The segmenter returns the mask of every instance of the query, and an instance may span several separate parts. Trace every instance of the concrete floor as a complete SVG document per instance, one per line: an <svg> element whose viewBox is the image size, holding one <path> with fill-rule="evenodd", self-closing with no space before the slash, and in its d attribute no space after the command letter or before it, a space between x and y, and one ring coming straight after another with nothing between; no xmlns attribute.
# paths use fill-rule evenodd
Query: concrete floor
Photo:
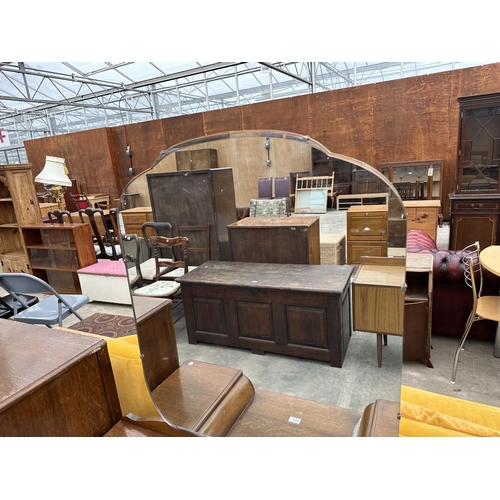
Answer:
<svg viewBox="0 0 500 500"><path fill-rule="evenodd" d="M466 350L462 351L456 385L449 383L454 353L459 339L444 337L433 337L431 358L434 368L429 368L419 361L401 363L402 351L401 338L389 337L387 346L383 348L383 363L381 368L377 368L376 345L376 334L354 332L349 345L343 368L332 368L328 363L272 354L258 355L246 350L200 343L196 345L188 344L182 306L174 307L175 326L180 360L196 359L241 369L257 388L296 396L360 411L376 399L399 400L401 384L442 394L500 407L500 385L497 380L500 369L500 359L493 357L493 343L470 340L466 344ZM338 233L345 232L345 212L329 211L320 217L321 232ZM80 312L86 317L96 312L113 312L117 314L131 315L133 309L129 306L94 302L86 305ZM447 248L449 227L445 225L439 229L438 248ZM72 317L65 319L64 326L69 326L76 322Z"/></svg>

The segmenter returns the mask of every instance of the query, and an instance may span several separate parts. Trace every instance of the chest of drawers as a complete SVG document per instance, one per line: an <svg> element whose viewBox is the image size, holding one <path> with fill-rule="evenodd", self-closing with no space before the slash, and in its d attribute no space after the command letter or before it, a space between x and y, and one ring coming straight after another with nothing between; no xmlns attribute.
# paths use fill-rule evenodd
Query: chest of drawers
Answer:
<svg viewBox="0 0 500 500"><path fill-rule="evenodd" d="M420 230L427 233L436 242L437 234L438 220L440 209L440 200L413 200L403 202L407 218L407 230Z"/></svg>
<svg viewBox="0 0 500 500"><path fill-rule="evenodd" d="M121 214L126 234L135 234L141 237L142 233L142 224L146 222L153 222L153 218L152 211L151 207L138 207L129 209L120 212Z"/></svg>
<svg viewBox="0 0 500 500"><path fill-rule="evenodd" d="M347 264L359 264L361 256L382 257L387 256L388 209L387 205L365 205L361 206L351 206L347 212Z"/></svg>

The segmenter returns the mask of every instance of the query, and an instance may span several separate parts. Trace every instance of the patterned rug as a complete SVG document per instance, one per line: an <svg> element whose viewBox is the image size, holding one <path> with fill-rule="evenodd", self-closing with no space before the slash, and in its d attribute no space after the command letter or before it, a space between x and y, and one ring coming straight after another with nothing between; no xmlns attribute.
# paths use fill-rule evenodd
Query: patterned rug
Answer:
<svg viewBox="0 0 500 500"><path fill-rule="evenodd" d="M95 313L82 321L70 326L69 329L115 338L136 334L135 317L124 316L113 314Z"/></svg>

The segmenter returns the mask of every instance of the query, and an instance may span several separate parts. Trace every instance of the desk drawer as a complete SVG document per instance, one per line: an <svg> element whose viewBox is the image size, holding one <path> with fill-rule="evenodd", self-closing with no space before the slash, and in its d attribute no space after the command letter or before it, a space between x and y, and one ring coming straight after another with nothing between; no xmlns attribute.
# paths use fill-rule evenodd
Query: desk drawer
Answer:
<svg viewBox="0 0 500 500"><path fill-rule="evenodd" d="M388 247L387 242L348 242L347 251L348 255L347 262L354 265L360 264L361 260L361 256L382 257L386 257Z"/></svg>
<svg viewBox="0 0 500 500"><path fill-rule="evenodd" d="M129 234L133 234L142 235L142 224L146 222L153 222L153 217L152 213L143 213L126 214L122 213L122 217L126 233Z"/></svg>
<svg viewBox="0 0 500 500"><path fill-rule="evenodd" d="M456 211L462 210L467 211L473 210L476 211L485 211L489 212L494 211L498 211L500 208L499 202L471 202L461 201L453 203L453 210Z"/></svg>
<svg viewBox="0 0 500 500"><path fill-rule="evenodd" d="M349 240L361 240L365 241L370 240L387 240L387 229L388 223L387 216L387 212L371 212L366 214L358 214L351 216L348 213L348 220L347 227Z"/></svg>

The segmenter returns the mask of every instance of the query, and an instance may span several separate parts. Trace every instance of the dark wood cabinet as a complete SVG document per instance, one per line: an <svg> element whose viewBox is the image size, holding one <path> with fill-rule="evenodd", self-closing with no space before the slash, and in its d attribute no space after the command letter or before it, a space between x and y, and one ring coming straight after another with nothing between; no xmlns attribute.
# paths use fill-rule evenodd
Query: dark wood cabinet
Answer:
<svg viewBox="0 0 500 500"><path fill-rule="evenodd" d="M483 195L471 193L469 194L463 193L461 194L451 194L449 198L451 203L450 233L449 248L452 250L460 250L478 240L482 249L499 242L499 228L498 221L500 213L500 194Z"/></svg>
<svg viewBox="0 0 500 500"><path fill-rule="evenodd" d="M270 352L319 360L329 361L331 366L342 367L351 335L350 279L353 271L353 266L273 264L233 262L209 262L178 279L181 285L189 343L205 342L249 349L257 353Z"/></svg>
<svg viewBox="0 0 500 500"><path fill-rule="evenodd" d="M403 361L420 360L430 368L434 367L430 360L431 350L432 311L433 295L433 255L427 254L408 253L406 257L406 279L407 289L405 295L405 305L403 347Z"/></svg>
<svg viewBox="0 0 500 500"><path fill-rule="evenodd" d="M170 222L175 229L175 225L193 226L210 224L210 236L211 260L231 260L231 251L227 225L237 221L237 216L233 178L233 172L231 168L217 168L219 169L197 170L181 172L170 172L147 174L147 180L154 221L161 222ZM190 244L195 247L205 247L205 235L201 233L197 236L190 237ZM195 266L203 264L204 254L200 253L200 258L194 253L188 264Z"/></svg>
<svg viewBox="0 0 500 500"><path fill-rule="evenodd" d="M363 169L357 169L352 171L352 187L351 192L354 194L360 194L379 193L388 192L388 187L384 184L383 180L373 173L367 170Z"/></svg>
<svg viewBox="0 0 500 500"><path fill-rule="evenodd" d="M180 151L175 152L177 171L202 170L214 168L218 168L218 157L216 149L207 148L207 149Z"/></svg>
<svg viewBox="0 0 500 500"><path fill-rule="evenodd" d="M500 212L499 167L500 161L500 93L459 97L459 138L455 179L455 192L450 195L450 236L449 249L458 250L478 240L482 248L495 244L499 241L498 219Z"/></svg>
<svg viewBox="0 0 500 500"><path fill-rule="evenodd" d="M320 231L319 216L305 216L303 217L261 218L247 217L228 226L233 261L242 262L254 262L292 264L320 264Z"/></svg>

